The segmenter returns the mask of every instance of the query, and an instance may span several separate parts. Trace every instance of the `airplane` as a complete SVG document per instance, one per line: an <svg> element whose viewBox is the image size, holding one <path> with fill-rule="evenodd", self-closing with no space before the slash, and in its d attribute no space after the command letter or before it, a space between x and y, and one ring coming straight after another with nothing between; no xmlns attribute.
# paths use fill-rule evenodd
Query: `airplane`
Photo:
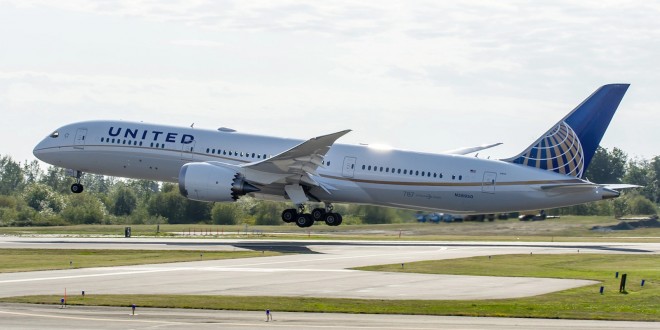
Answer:
<svg viewBox="0 0 660 330"><path fill-rule="evenodd" d="M300 227L308 227L320 220L333 227L342 223L342 215L333 211L333 203L353 203L457 214L485 214L554 208L618 197L621 189L638 187L624 184L600 184L587 181L584 174L612 118L630 84L603 85L517 156L499 160L474 157L469 154L493 147L500 143L460 149L438 154L384 148L377 146L340 144L335 142L351 130L346 130L312 138L307 141L242 133L223 127L216 130L111 120L78 122L60 127L38 143L33 152L39 160L66 169L77 181L70 187L73 193L83 192L82 175L88 173L178 183L181 195L193 200L212 202L235 202L244 194L261 199L292 202L296 207L284 210L281 217L287 223L294 222ZM306 212L307 204L316 202L325 205Z"/></svg>

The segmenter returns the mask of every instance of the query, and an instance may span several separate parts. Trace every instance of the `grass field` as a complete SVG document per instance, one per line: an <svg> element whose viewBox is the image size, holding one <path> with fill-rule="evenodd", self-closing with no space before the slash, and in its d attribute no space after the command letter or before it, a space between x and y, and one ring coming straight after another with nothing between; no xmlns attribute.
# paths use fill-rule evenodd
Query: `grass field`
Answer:
<svg viewBox="0 0 660 330"><path fill-rule="evenodd" d="M52 249L0 249L0 273L45 270L114 266L194 261L254 257L279 255L279 253L266 251L262 252L246 251L231 252L217 251L199 251L165 250L158 251L144 250L82 250L74 249L70 250Z"/></svg>
<svg viewBox="0 0 660 330"><path fill-rule="evenodd" d="M296 239L353 239L376 240L468 240L491 241L582 241L660 242L660 228L652 228L622 231L603 232L590 230L593 226L616 225L619 221L611 217L595 216L568 216L560 218L542 221L522 222L515 219L484 222L442 223L438 224L424 223L411 223L376 225L344 225L337 227L330 227L323 224L317 224L310 228L299 228L293 224L277 226L249 226L246 233L244 225L225 226L211 225L160 225L160 232L157 234L155 225L131 225L133 236L153 237L158 236L179 237L277 239L287 240ZM105 236L123 236L125 225L78 225L58 227L0 227L0 234L24 236L39 235L82 236L86 237Z"/></svg>
<svg viewBox="0 0 660 330"><path fill-rule="evenodd" d="M580 278L601 281L602 284L580 288L528 298L472 301L331 299L299 297L245 297L223 296L139 295L88 295L84 298L77 296L69 296L68 305L81 305L129 306L134 303L142 307L160 307L238 310L261 310L270 309L275 311L366 313L447 315L513 317L592 319L650 321L660 321L660 257L655 255L621 255L607 254L543 255L539 254L484 257L411 263L401 269L401 264L363 268L372 270L418 272L444 274L461 274L511 276L536 276L566 278ZM30 296L0 299L5 302L58 304L60 296ZM627 293L619 293L619 280L613 276L616 271L628 274ZM600 285L605 287L604 295L599 294ZM645 287L640 286L641 278L646 280Z"/></svg>

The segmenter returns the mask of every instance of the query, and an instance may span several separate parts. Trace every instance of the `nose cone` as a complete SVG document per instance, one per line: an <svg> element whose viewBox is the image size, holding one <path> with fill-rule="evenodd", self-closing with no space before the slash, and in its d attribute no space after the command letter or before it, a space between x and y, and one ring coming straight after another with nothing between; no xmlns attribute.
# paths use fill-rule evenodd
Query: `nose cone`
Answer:
<svg viewBox="0 0 660 330"><path fill-rule="evenodd" d="M41 141L34 147L33 151L33 155L38 159L43 160L41 156L43 155L43 151L45 148L45 139Z"/></svg>

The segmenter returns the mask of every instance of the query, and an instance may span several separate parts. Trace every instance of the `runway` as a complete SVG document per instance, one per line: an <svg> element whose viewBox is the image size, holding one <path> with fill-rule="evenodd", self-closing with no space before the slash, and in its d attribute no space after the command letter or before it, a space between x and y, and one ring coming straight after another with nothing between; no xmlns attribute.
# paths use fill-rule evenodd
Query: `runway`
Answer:
<svg viewBox="0 0 660 330"><path fill-rule="evenodd" d="M0 237L0 248L162 249L217 250L244 250L297 252L279 256L116 267L108 267L0 274L0 297L40 294L62 294L65 288L70 295L84 291L88 294L177 294L318 297L374 299L496 299L531 296L592 284L592 281L514 277L494 277L369 272L348 269L354 267L383 264L405 264L413 261L483 256L486 263L489 255L521 253L525 254L564 253L660 253L660 243L546 243L422 242L311 241L168 239L32 238ZM416 316L379 316L291 313L274 323L259 323L259 313L154 310L141 316L140 320L156 315L171 315L173 324L164 322L168 317L156 317L151 321L164 323L132 323L131 328L152 327L179 327L197 322L201 328L221 324L225 327L241 329L260 326L314 328L391 328L430 329L447 322L447 327L461 329L506 328L520 323L520 328L536 328L553 329L566 327L566 321L527 320L468 318L464 322L453 324L460 319ZM15 327L41 327L44 318L57 319L69 329L71 324L80 324L79 328L121 327L115 321L99 322L117 312L112 309L83 309L76 307L62 312L51 306L2 305L0 311L3 320L16 320ZM573 326L583 328L645 328L639 323L603 322L607 325L585 322ZM207 319L208 324L196 319ZM37 322L26 325L20 322ZM68 318L72 312L75 318Z"/></svg>
<svg viewBox="0 0 660 330"><path fill-rule="evenodd" d="M66 288L68 292L85 292L90 294L172 294L296 296L371 299L441 299L450 300L515 298L542 294L591 284L596 282L581 280L418 274L356 271L348 268L382 264L405 264L413 261L520 253L542 253L591 252L624 253L631 251L651 253L660 250L658 245L553 244L503 243L437 243L421 242L307 241L289 242L275 241L148 239L50 239L0 238L0 247L12 248L25 247L58 248L105 248L192 249L237 250L241 249L295 251L301 253L269 257L113 267L89 268L0 274L0 297L40 294L62 294Z"/></svg>
<svg viewBox="0 0 660 330"><path fill-rule="evenodd" d="M539 319L472 317L457 317L435 316L318 313L295 313L273 312L273 321L265 322L265 312L221 311L141 308L136 309L137 315L132 316L130 308L104 307L85 307L79 306L62 309L56 306L43 305L0 304L0 317L3 329L15 329L40 328L70 330L81 329L179 329L183 328L206 329L244 329L267 328L290 329L381 329L428 330L432 329L487 330L517 329L558 330L572 329L593 330L636 329L658 329L658 324L653 322L601 321L579 320Z"/></svg>

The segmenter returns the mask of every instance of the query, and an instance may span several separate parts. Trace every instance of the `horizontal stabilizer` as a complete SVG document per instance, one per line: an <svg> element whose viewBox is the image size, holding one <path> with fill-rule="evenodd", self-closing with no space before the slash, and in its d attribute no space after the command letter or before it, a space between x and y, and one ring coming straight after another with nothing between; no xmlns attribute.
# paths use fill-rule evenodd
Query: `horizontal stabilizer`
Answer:
<svg viewBox="0 0 660 330"><path fill-rule="evenodd" d="M464 155L491 148L497 146L501 145L503 143L499 142L501 143L497 143L486 145L476 146L463 148L455 149L443 152L443 154L449 154Z"/></svg>
<svg viewBox="0 0 660 330"><path fill-rule="evenodd" d="M609 189L616 190L629 189L638 188L642 187L642 186L630 184L602 184L599 186Z"/></svg>

